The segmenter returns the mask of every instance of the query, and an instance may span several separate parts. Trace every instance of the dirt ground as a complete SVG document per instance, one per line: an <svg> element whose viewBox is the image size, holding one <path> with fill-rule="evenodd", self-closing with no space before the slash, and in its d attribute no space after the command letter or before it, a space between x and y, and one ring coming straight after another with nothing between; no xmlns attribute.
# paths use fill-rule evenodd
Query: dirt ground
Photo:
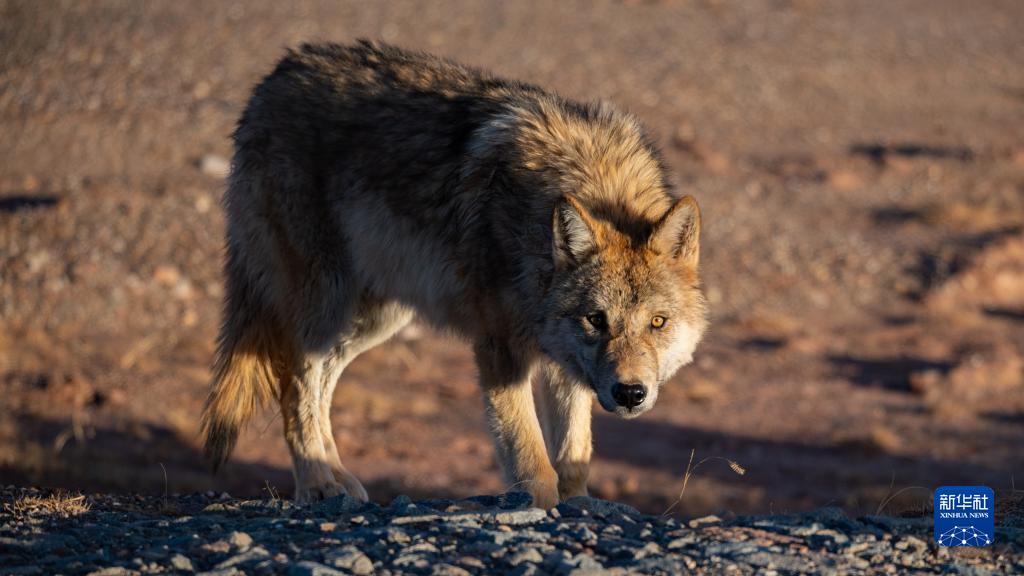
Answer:
<svg viewBox="0 0 1024 576"><path fill-rule="evenodd" d="M698 196L704 215L702 263L714 323L694 362L667 385L654 411L632 422L595 412L596 453L590 492L659 513L678 497L692 449L698 466L676 511L687 516L720 510L767 514L838 504L854 514L926 509L930 489L945 484L987 484L1007 496L1024 464L1024 35L1024 2L942 0L845 2L803 0L616 2L199 2L57 2L30 0L0 2L0 482L156 493L214 490L240 495L290 492L292 479L279 419L270 411L245 434L233 463L214 477L198 453L197 425L219 313L223 170L231 131L250 90L289 45L315 39L347 41L364 36L433 52L539 84L578 99L608 99L639 114L661 144L681 189ZM398 494L459 497L501 489L467 346L415 326L357 360L343 377L335 399L334 430L344 460L379 501ZM740 476L721 459L734 460L747 470Z"/></svg>

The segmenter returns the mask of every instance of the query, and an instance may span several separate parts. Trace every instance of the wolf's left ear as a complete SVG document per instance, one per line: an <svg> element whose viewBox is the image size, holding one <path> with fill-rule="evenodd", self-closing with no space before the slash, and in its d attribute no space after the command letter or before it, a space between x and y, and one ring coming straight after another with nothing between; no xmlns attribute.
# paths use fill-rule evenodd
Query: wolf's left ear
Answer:
<svg viewBox="0 0 1024 576"><path fill-rule="evenodd" d="M699 259L700 211L696 200L691 196L687 195L676 202L655 226L650 241L651 249L660 254L666 254L684 265L696 267Z"/></svg>

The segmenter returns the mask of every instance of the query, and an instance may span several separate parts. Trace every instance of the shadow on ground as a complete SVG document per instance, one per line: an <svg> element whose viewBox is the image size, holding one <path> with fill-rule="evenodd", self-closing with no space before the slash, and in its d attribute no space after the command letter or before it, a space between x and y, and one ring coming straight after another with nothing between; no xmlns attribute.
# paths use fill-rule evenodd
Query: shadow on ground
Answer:
<svg viewBox="0 0 1024 576"><path fill-rule="evenodd" d="M691 457L691 450L696 449L694 464L710 458L692 473L690 491L695 479L735 487L738 492L764 494L765 513L772 512L770 502L804 502L808 509L828 505L842 507L852 514L903 513L926 510L933 489L943 485L981 484L1000 488L1009 483L1006 471L921 456L892 455L876 444L855 442L834 444L768 440L749 436L724 434L652 420L623 420L599 414L594 420L597 458L621 461L640 468L667 472L682 481ZM662 501L638 495L635 503L649 510L663 505ZM729 464L729 460L740 464L746 472L740 476Z"/></svg>
<svg viewBox="0 0 1024 576"><path fill-rule="evenodd" d="M154 495L227 490L234 497L264 498L291 495L293 483L291 469L235 459L230 460L216 473L211 471L196 439L187 438L171 428L134 422L100 426L66 420L61 421L22 416L16 422L21 438L18 458L4 458L0 465L0 483L68 489L85 492L130 492ZM387 478L363 483L374 500L385 503L401 493L417 499L465 497L455 491L435 490L428 492L399 478Z"/></svg>

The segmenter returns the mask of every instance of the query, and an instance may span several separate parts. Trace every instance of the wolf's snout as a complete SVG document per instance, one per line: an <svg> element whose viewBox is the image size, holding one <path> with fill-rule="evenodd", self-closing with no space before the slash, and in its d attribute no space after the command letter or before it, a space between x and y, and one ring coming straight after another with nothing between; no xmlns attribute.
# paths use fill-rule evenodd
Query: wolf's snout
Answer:
<svg viewBox="0 0 1024 576"><path fill-rule="evenodd" d="M614 385L612 392L614 398L618 405L631 409L636 407L642 404L646 398L647 394L647 388L642 384L632 383L628 384L624 383L618 383Z"/></svg>

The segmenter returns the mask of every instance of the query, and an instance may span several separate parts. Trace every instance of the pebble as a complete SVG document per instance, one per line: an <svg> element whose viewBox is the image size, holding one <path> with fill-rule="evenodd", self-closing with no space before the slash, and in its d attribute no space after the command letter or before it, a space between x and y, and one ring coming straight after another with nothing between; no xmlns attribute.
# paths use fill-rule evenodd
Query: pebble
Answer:
<svg viewBox="0 0 1024 576"><path fill-rule="evenodd" d="M358 547L351 546L345 546L338 550L330 552L326 555L326 561L337 568L341 568L358 575L365 575L373 573L373 563Z"/></svg>
<svg viewBox="0 0 1024 576"><path fill-rule="evenodd" d="M363 511L371 506L355 498L342 494L326 499L314 505L313 509L318 513L328 517L341 515Z"/></svg>
<svg viewBox="0 0 1024 576"><path fill-rule="evenodd" d="M181 571L192 572L194 569L191 560L187 557L179 553L177 553L170 557L170 565L176 570Z"/></svg>
<svg viewBox="0 0 1024 576"><path fill-rule="evenodd" d="M459 567L444 563L440 563L433 566L431 573L432 576L469 576L472 574L466 570Z"/></svg>
<svg viewBox="0 0 1024 576"><path fill-rule="evenodd" d="M577 508L581 511L604 515L622 514L629 516L641 516L640 512L634 508L628 505L620 503L603 500L586 496L580 496L569 499L564 503L568 506Z"/></svg>
<svg viewBox="0 0 1024 576"><path fill-rule="evenodd" d="M228 553L231 549L230 543L224 540L220 540L210 543L202 544L200 547L201 550L208 553L221 554Z"/></svg>
<svg viewBox="0 0 1024 576"><path fill-rule="evenodd" d="M228 176L230 172L230 161L222 156L214 154L206 154L200 159L199 166L200 172L206 175L220 178L224 178Z"/></svg>
<svg viewBox="0 0 1024 576"><path fill-rule="evenodd" d="M316 562L310 561L300 561L290 566L288 572L288 576L344 576L345 573Z"/></svg>
<svg viewBox="0 0 1024 576"><path fill-rule="evenodd" d="M538 508L528 508L530 509L502 512L494 514L494 520L502 524L511 525L519 525L535 523L547 519L548 515L546 511Z"/></svg>
<svg viewBox="0 0 1024 576"><path fill-rule="evenodd" d="M221 569L228 568L269 557L270 555L268 551L260 547L256 547L231 557L217 564L216 568Z"/></svg>
<svg viewBox="0 0 1024 576"><path fill-rule="evenodd" d="M240 550L246 550L252 545L253 541L252 537L248 533L235 531L228 536L228 543Z"/></svg>
<svg viewBox="0 0 1024 576"><path fill-rule="evenodd" d="M688 521L688 526L691 528L696 528L709 525L717 524L721 523L722 519L715 515L710 515Z"/></svg>
<svg viewBox="0 0 1024 576"><path fill-rule="evenodd" d="M538 550L534 548L529 548L512 556L509 560L509 564L513 566L517 566L524 563L530 563L539 564L543 562L544 558Z"/></svg>

